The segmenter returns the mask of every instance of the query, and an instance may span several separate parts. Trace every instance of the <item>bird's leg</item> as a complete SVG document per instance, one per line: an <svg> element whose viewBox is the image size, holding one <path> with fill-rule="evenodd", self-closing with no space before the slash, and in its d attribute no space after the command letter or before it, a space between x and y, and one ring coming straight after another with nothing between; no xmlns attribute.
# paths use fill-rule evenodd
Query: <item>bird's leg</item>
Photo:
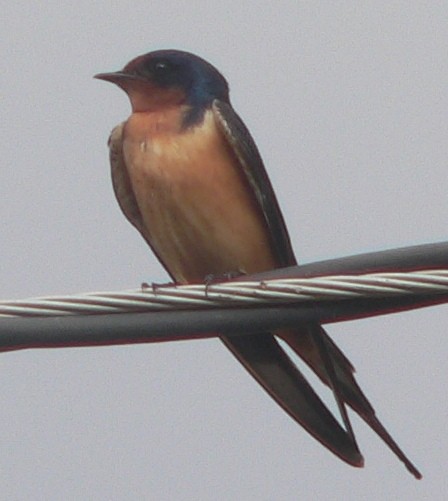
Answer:
<svg viewBox="0 0 448 501"><path fill-rule="evenodd" d="M236 270L231 270L223 273L215 274L209 274L204 277L204 282L206 286L213 285L211 284L229 281L236 278L246 275L246 272L240 269Z"/></svg>
<svg viewBox="0 0 448 501"><path fill-rule="evenodd" d="M157 289L161 288L170 287L174 287L178 285L174 282L159 283L151 282L151 284L150 284L146 282L142 282L141 285L141 291L144 292L149 289L151 289L155 294L157 291Z"/></svg>

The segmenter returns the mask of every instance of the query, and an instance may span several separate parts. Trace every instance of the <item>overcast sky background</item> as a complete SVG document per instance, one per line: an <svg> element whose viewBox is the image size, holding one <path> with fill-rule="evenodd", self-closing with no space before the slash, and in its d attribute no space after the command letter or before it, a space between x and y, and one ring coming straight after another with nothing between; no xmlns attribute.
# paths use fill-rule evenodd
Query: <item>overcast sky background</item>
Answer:
<svg viewBox="0 0 448 501"><path fill-rule="evenodd" d="M322 2L174 1L30 1L2 2L0 57L2 167L0 171L0 297L6 299L86 291L130 289L145 281L164 282L166 275L137 232L125 221L112 194L106 142L110 129L129 114L129 102L121 90L92 78L95 73L118 69L135 56L158 48L178 48L195 52L215 64L230 81L232 102L254 135L279 198L299 261L304 262L408 245L447 240L447 86L448 6L446 2L365 1ZM11 500L77 499L232 500L354 499L445 499L447 490L448 436L447 429L448 307L441 307L330 326L328 330L356 366L359 381L386 427L425 475L418 483L361 420L354 418L354 427L367 464L363 470L351 468L324 449L279 409L217 340L118 347L23 351L0 356L0 498Z"/></svg>

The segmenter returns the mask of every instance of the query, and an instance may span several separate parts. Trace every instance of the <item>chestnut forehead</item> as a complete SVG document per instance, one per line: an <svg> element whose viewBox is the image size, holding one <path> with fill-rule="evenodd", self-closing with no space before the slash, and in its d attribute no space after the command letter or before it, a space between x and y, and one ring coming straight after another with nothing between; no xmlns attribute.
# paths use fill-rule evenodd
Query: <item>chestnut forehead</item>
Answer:
<svg viewBox="0 0 448 501"><path fill-rule="evenodd" d="M131 60L129 63L128 62L124 68L125 71L131 71L136 69L137 68L153 59L153 57L147 55L143 55Z"/></svg>

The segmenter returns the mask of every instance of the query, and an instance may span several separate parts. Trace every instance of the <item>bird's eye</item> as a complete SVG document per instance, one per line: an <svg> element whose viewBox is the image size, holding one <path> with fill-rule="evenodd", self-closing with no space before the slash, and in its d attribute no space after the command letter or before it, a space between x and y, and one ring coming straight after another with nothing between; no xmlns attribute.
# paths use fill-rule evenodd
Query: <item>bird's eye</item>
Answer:
<svg viewBox="0 0 448 501"><path fill-rule="evenodd" d="M176 77L176 65L170 61L165 59L161 59L153 61L149 61L145 69L146 74L149 79L156 83L165 87L171 85Z"/></svg>
<svg viewBox="0 0 448 501"><path fill-rule="evenodd" d="M164 73L169 69L169 65L166 62L160 61L154 64L154 70L159 73Z"/></svg>

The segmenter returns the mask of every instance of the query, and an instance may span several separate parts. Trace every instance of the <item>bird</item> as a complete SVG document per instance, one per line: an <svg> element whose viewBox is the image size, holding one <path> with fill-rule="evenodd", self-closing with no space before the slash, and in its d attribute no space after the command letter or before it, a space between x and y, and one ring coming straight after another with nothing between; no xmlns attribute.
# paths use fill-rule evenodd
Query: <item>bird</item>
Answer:
<svg viewBox="0 0 448 501"><path fill-rule="evenodd" d="M233 273L241 275L261 272L297 264L290 237L278 202L258 149L248 129L231 104L228 83L218 69L201 57L182 50L162 49L133 58L122 70L97 74L95 78L115 84L127 94L132 108L129 118L112 129L108 142L113 190L123 214L139 232L174 282L180 284L203 282L208 277L220 277ZM347 404L371 427L417 479L422 475L400 448L378 419L374 409L355 379L353 365L318 323L307 323L291 329L220 337L226 346L254 378L291 417L324 446L345 462L356 467L364 466L364 459L358 447L346 410ZM278 341L283 340L333 391L342 416L343 427L326 406Z"/></svg>

